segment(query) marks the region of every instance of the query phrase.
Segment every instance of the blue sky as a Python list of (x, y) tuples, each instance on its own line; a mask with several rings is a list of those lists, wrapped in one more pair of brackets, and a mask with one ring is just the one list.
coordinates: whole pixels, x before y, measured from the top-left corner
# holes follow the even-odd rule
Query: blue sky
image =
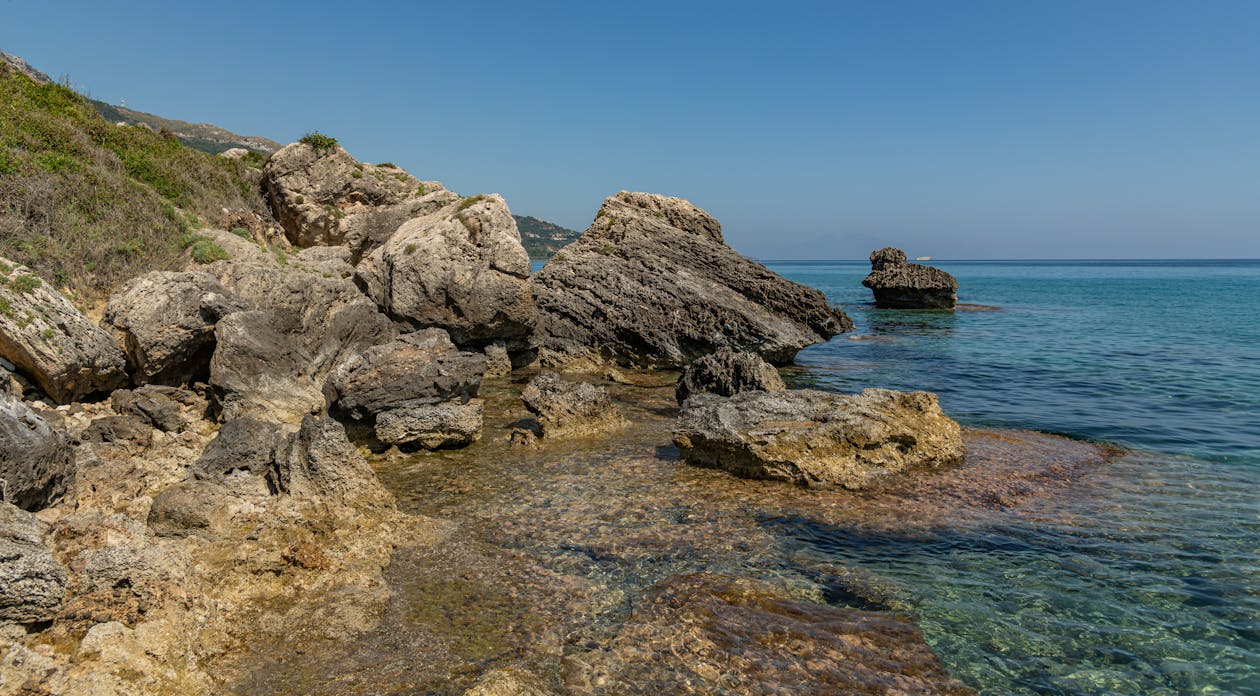
[(100, 99), (173, 118), (206, 122), (287, 142), (313, 129), (332, 134), (362, 161), (390, 161), (462, 193), (500, 192), (515, 211), (584, 230), (604, 197), (622, 188), (687, 197), (719, 218), (731, 246), (759, 258), (860, 258), (885, 243), (939, 258), (1103, 258), (1260, 257), (1260, 2), (973, 1), (603, 3), (387, 2), (118, 3), (0, 0), (0, 47)]

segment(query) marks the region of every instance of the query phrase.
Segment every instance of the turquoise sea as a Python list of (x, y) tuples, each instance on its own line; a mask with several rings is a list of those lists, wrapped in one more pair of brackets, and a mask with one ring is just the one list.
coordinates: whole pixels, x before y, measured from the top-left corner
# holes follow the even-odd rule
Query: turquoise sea
[(1041, 501), (1001, 525), (933, 533), (864, 535), (798, 520), (771, 520), (766, 523), (804, 552), (830, 562), (856, 565), (888, 578), (913, 598), (915, 617), (950, 672), (986, 693), (1090, 694), (1260, 694), (1260, 261), (1081, 261), (1061, 262), (941, 261), (934, 264), (960, 279), (959, 302), (983, 306), (952, 312), (877, 310), (860, 282), (870, 267), (866, 262), (767, 262), (780, 275), (820, 289), (856, 321), (856, 332), (801, 352), (792, 385), (849, 392), (872, 386), (935, 391), (947, 413), (966, 425), (1040, 430), (1123, 445), (1130, 453), (1079, 480), (1068, 495)]

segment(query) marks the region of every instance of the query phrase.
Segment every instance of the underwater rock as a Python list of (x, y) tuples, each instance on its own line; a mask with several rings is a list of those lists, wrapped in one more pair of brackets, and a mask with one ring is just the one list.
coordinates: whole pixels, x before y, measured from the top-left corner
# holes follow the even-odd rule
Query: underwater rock
[(754, 352), (735, 352), (728, 348), (723, 348), (714, 353), (700, 358), (684, 369), (676, 384), (676, 399), (680, 405), (691, 395), (697, 393), (710, 393), (722, 396), (730, 396), (745, 391), (781, 391), (787, 388), (777, 370)]
[(522, 395), (526, 408), (537, 417), (542, 437), (547, 438), (591, 434), (621, 427), (625, 422), (620, 412), (613, 403), (606, 389), (587, 383), (567, 380), (550, 371), (543, 371), (528, 384)]

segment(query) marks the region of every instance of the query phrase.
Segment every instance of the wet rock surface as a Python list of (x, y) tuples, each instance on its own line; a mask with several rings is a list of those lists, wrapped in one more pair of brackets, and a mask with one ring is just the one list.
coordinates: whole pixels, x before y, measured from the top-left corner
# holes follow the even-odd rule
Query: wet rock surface
[(33, 274), (27, 268), (0, 257), (0, 356), (34, 381), (50, 398), (59, 403), (66, 403), (100, 392), (107, 393), (127, 383), (126, 360), (122, 350), (110, 334), (93, 324), (49, 283)]
[(693, 394), (706, 393), (727, 396), (746, 391), (780, 391), (787, 389), (777, 370), (754, 352), (737, 352), (724, 348), (714, 353), (700, 358), (684, 369), (679, 378), (675, 391), (677, 401), (680, 405)]
[[(282, 694), (404, 692), (460, 694), (502, 669), (526, 671), (550, 693), (800, 693), (808, 666), (843, 692), (967, 693), (941, 669), (915, 627), (898, 616), (914, 616), (916, 596), (868, 571), (805, 557), (777, 531), (779, 520), (900, 535), (999, 525), (1071, 490), (1074, 481), (1107, 461), (1108, 453), (1091, 444), (1034, 433), (966, 430), (967, 458), (961, 466), (935, 471), (913, 470), (861, 492), (805, 488), (733, 477), (722, 471), (686, 466), (668, 443), (674, 420), (674, 381), (667, 375), (626, 372), (627, 383), (607, 387), (630, 424), (614, 434), (540, 440), (532, 447), (514, 447), (505, 435), (527, 414), (519, 397), (528, 379), (483, 384), (488, 436), (464, 449), (374, 460), (382, 480), (408, 512), (449, 520), (452, 529), (443, 544), (399, 550), (386, 577), (394, 593), (380, 624), (348, 644), (311, 645), (246, 660), (238, 691)], [(727, 657), (745, 669), (725, 670)]]
[(684, 404), (673, 437), (687, 463), (724, 469), (742, 477), (785, 481), (804, 486), (859, 489), (877, 485), (880, 480), (913, 468), (939, 468), (963, 462), (964, 448), (959, 425), (942, 413), (934, 394), (868, 388), (856, 396), (811, 390), (798, 390), (774, 392), (749, 391), (728, 398), (707, 394), (696, 395)]
[(861, 283), (873, 291), (876, 306), (881, 308), (904, 309), (952, 309), (956, 306), (958, 284), (951, 274), (936, 268), (907, 262), (905, 253), (899, 249), (888, 247), (871, 252), (872, 271)]
[(789, 364), (799, 349), (853, 329), (853, 323), (841, 310), (828, 306), (821, 292), (787, 280), (733, 251), (723, 241), (720, 224), (709, 214), (683, 199), (623, 191), (605, 200), (593, 223), (578, 240), (557, 253), (533, 279), (534, 296), (541, 315), (540, 344), (546, 360), (555, 365), (607, 362), (648, 367), (679, 367), (722, 347), (756, 351), (773, 364)]
[(589, 383), (568, 380), (551, 371), (543, 371), (529, 383), (523, 392), (522, 397), (525, 407), (536, 416), (542, 437), (559, 437), (589, 434), (619, 428), (625, 423), (620, 412), (613, 403), (606, 389)]

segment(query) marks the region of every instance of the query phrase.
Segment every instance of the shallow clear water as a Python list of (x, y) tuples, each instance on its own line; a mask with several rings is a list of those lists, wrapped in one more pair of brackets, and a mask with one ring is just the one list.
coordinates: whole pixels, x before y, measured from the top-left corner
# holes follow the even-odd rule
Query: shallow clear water
[(960, 302), (988, 306), (955, 313), (875, 310), (860, 282), (869, 267), (864, 263), (767, 263), (785, 277), (819, 288), (854, 318), (855, 333), (803, 351), (789, 380), (796, 385), (850, 392), (873, 386), (936, 391), (946, 411), (964, 424), (1037, 429), (1124, 444), (1136, 452), (1082, 480), (1071, 496), (1036, 503), (1033, 510), (999, 525), (930, 535), (865, 534), (804, 519), (770, 520), (767, 524), (807, 552), (827, 561), (857, 565), (905, 585), (917, 598), (915, 617), (951, 672), (987, 693), (1260, 693), (1260, 262), (938, 262), (961, 282)]

